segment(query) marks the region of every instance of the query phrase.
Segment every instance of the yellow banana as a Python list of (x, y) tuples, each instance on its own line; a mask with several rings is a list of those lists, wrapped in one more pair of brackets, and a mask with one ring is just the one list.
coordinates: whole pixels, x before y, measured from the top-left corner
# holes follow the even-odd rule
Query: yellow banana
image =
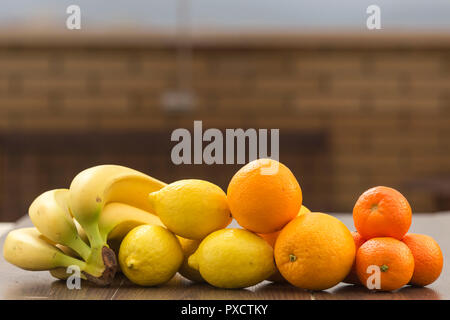
[(42, 194), (34, 200), (29, 209), (29, 215), (36, 228), (30, 228), (15, 230), (8, 235), (4, 245), (4, 255), (7, 261), (27, 270), (49, 270), (52, 275), (59, 279), (65, 279), (69, 276), (65, 271), (68, 266), (77, 264), (82, 272), (82, 277), (101, 285), (110, 284), (118, 267), (115, 253), (108, 247), (107, 240), (118, 245), (126, 234), (133, 228), (142, 224), (162, 224), (158, 217), (152, 214), (147, 195), (167, 185), (162, 182), (135, 170), (117, 165), (103, 165), (84, 170), (74, 178), (69, 189), (61, 189), (51, 190)]
[[(108, 248), (106, 241), (109, 232), (114, 223), (107, 219), (102, 219), (102, 227), (100, 227), (101, 216), (105, 206), (113, 201), (129, 205), (145, 211), (152, 212), (148, 200), (148, 194), (163, 188), (166, 184), (140, 172), (126, 167), (115, 165), (102, 165), (87, 169), (79, 173), (73, 180), (70, 186), (69, 197), (69, 205), (71, 213), (84, 230), (89, 240), (92, 255), (86, 261), (89, 266), (95, 266), (99, 268), (89, 270), (89, 276), (99, 279), (100, 283), (108, 284), (116, 271), (117, 265), (114, 252)], [(129, 221), (116, 219), (116, 224), (121, 224), (120, 221)]]
[(135, 227), (143, 224), (147, 224), (164, 226), (161, 221), (156, 215), (132, 206), (118, 202), (111, 202), (104, 207), (99, 219), (99, 228), (100, 232), (104, 238), (104, 240), (119, 239), (123, 239), (128, 232)]
[(72, 257), (79, 259), (82, 259), (74, 250), (69, 247), (59, 244), (58, 245), (57, 243), (53, 245), (58, 248), (60, 250), (65, 254)]
[(78, 233), (77, 228), (69, 211), (68, 206), (68, 201), (69, 189), (57, 189), (45, 192), (35, 199), (29, 208), (29, 215), (34, 225), (39, 231), (43, 235), (56, 243), (70, 247), (81, 256), (84, 260), (88, 259), (91, 253), (91, 249), (81, 238)]
[[(49, 270), (49, 273), (54, 277), (61, 280), (66, 280), (71, 274), (67, 272), (67, 268), (63, 267), (60, 267)], [(76, 258), (82, 258), (77, 255), (78, 254), (68, 247), (62, 245), (56, 244), (56, 247), (62, 251), (62, 252), (68, 256), (70, 256)], [(80, 276), (80, 277), (85, 280), (87, 279), (83, 272)]]
[[(55, 278), (61, 280), (65, 280), (72, 274), (68, 273), (67, 272), (67, 268), (59, 267), (61, 268), (57, 268), (49, 270), (49, 273)], [(87, 277), (82, 273), (80, 276), (82, 280), (87, 280)]]
[(6, 237), (3, 249), (3, 255), (7, 261), (23, 269), (37, 271), (48, 270), (60, 267), (67, 267), (72, 265), (76, 265), (82, 270), (85, 268), (86, 264), (82, 261), (66, 255), (43, 236), (39, 232), (36, 228), (24, 228), (11, 231)]
[(107, 242), (109, 246), (117, 255), (119, 251), (120, 245), (123, 239), (129, 231), (138, 226), (144, 224), (157, 225), (164, 226), (160, 219), (156, 216), (148, 212), (126, 204), (117, 202), (107, 203), (100, 216), (99, 223), (100, 232), (104, 238), (107, 234)]
[(76, 220), (77, 219), (73, 219), (73, 221), (76, 227), (78, 234), (83, 241), (87, 244), (89, 245), (89, 240), (85, 232), (81, 226)]
[(151, 208), (148, 202), (148, 194), (158, 190), (165, 186), (166, 184), (140, 172), (126, 167), (115, 165), (102, 165), (87, 169), (79, 173), (73, 180), (70, 187), (70, 208), (72, 213), (76, 219), (83, 227), (88, 235), (89, 233), (84, 226), (98, 221), (100, 213), (106, 203), (111, 202), (120, 202), (151, 212)]
[[(117, 254), (117, 250), (126, 234), (134, 228), (143, 224), (157, 225), (164, 226), (159, 217), (151, 213), (123, 203), (115, 202), (106, 204), (103, 209), (99, 219), (99, 227), (100, 233), (104, 239), (106, 238), (108, 245)], [(86, 243), (90, 243), (84, 231), (77, 221), (74, 219), (75, 224), (79, 235)]]

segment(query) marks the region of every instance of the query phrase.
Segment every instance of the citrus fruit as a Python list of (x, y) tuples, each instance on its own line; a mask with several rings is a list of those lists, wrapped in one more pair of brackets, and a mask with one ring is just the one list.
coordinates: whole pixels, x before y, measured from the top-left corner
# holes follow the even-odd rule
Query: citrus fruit
[[(249, 230), (258, 233), (269, 233), (281, 230), (289, 221), (296, 217), (300, 209), (302, 202), (302, 191), (295, 177), (289, 169), (284, 165), (272, 159), (258, 159), (249, 163), (236, 172), (232, 178), (228, 186), (227, 193), (229, 205), (233, 216), (240, 225)], [(271, 171), (270, 168), (276, 168)]]
[(177, 236), (181, 246), (184, 255), (184, 259), (182, 264), (178, 272), (184, 277), (192, 281), (198, 282), (202, 282), (205, 280), (201, 276), (198, 270), (191, 268), (188, 264), (188, 260), (191, 255), (196, 251), (201, 242), (200, 240), (193, 240), (184, 238)]
[(280, 233), (275, 244), (275, 258), (277, 267), (281, 274), (287, 281), (293, 285), (304, 289), (315, 290), (323, 290), (334, 286), (344, 279), (349, 272), (352, 266), (355, 254), (355, 245), (351, 233), (343, 223), (336, 218), (323, 213), (308, 213), (297, 217), (286, 225)]
[(119, 253), (119, 263), (122, 271), (129, 280), (139, 285), (146, 286), (153, 286), (165, 283), (173, 277), (180, 267), (183, 261), (183, 253), (178, 240), (173, 234), (164, 227), (153, 225), (141, 225), (131, 230), (125, 237), (120, 246)]
[(401, 288), (410, 281), (414, 271), (414, 258), (410, 250), (406, 244), (394, 238), (388, 237), (381, 237), (368, 240), (358, 249), (356, 256), (356, 272), (361, 283), (367, 287), (370, 287), (367, 280), (376, 282), (373, 278), (369, 279), (374, 273), (369, 267), (374, 266), (379, 267), (380, 275), (379, 288), (369, 288), (388, 291), (392, 291)]
[(401, 240), (409, 229), (412, 219), (412, 215), (411, 208), (407, 200), (401, 193), (394, 189), (382, 186), (378, 186), (370, 189), (365, 192), (360, 196), (355, 205), (353, 211), (353, 217), (355, 226), (360, 235), (367, 240), (375, 237), (392, 237)]
[(406, 234), (402, 241), (408, 246), (411, 251), (414, 258), (414, 272), (410, 282), (410, 284), (421, 286), (425, 286), (434, 282), (439, 276), (443, 267), (443, 254), (437, 242), (432, 237), (421, 234)]
[[(276, 232), (265, 234), (257, 234), (262, 238), (273, 248), (275, 247), (275, 243), (278, 236), (281, 231), (276, 231)], [(267, 280), (274, 282), (284, 282), (286, 281), (282, 276), (278, 270), (277, 268), (276, 270)]]
[(149, 195), (150, 204), (165, 226), (174, 233), (184, 238), (193, 239), (202, 239), (212, 232), (226, 227), (231, 221), (231, 214), (228, 206), (227, 197), (224, 191), (216, 185), (206, 181), (194, 179), (187, 179), (174, 182), (155, 192)]
[[(278, 236), (281, 231), (276, 231), (276, 232), (265, 234), (259, 234), (262, 238), (274, 248), (275, 247), (275, 243)], [(284, 282), (286, 281), (281, 275), (278, 270), (271, 276), (267, 280), (274, 282)], [(310, 213), (311, 212), (308, 208), (303, 205), (302, 205), (300, 210), (298, 214), (298, 216), (306, 213)]]
[(247, 230), (230, 228), (213, 232), (204, 239), (194, 254), (190, 256), (188, 262), (191, 267), (199, 271), (204, 280), (213, 286), (221, 288), (242, 288), (254, 285), (266, 279), (275, 272), (275, 267), (273, 259), (273, 249), (261, 238), (255, 234)]
[[(355, 256), (355, 260), (354, 260), (352, 268), (350, 272), (347, 276), (343, 281), (344, 282), (352, 284), (360, 284), (356, 271), (356, 254)], [(351, 232), (355, 245), (356, 252), (357, 252), (359, 248), (366, 240), (362, 238), (360, 234), (358, 232), (354, 231), (352, 232)]]

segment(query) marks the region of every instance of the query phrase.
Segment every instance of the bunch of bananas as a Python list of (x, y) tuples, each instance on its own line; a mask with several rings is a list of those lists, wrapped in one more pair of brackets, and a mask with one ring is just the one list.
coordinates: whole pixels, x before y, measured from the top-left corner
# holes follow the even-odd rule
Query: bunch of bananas
[(162, 225), (161, 221), (154, 213), (147, 198), (149, 194), (166, 186), (166, 184), (140, 172), (126, 167), (115, 165), (102, 165), (83, 170), (73, 180), (69, 189), (58, 189), (45, 192), (36, 198), (29, 208), (29, 215), (35, 227), (13, 230), (8, 234), (4, 244), (4, 256), (7, 261), (23, 269), (36, 271), (49, 270), (54, 277), (61, 279), (67, 278), (66, 268), (74, 265), (79, 267), (82, 272), (82, 277), (99, 285), (111, 284), (118, 267), (115, 253), (111, 248), (120, 243), (123, 237), (133, 228), (142, 224), (153, 224)]

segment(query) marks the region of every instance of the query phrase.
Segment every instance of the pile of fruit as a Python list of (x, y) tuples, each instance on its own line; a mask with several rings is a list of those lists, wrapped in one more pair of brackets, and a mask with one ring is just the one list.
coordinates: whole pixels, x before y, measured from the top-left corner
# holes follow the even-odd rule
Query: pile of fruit
[[(219, 187), (207, 181), (192, 179), (182, 180), (167, 184), (135, 170), (117, 165), (103, 165), (84, 170), (74, 178), (69, 188), (48, 191), (36, 198), (29, 208), (29, 215), (35, 227), (14, 230), (9, 233), (4, 244), (4, 256), (7, 261), (26, 270), (48, 270), (57, 279), (66, 279), (70, 274), (66, 273), (67, 267), (78, 266), (84, 279), (100, 285), (109, 285), (119, 270), (131, 281), (139, 285), (152, 286), (164, 284), (178, 272), (187, 279), (197, 282), (206, 282), (218, 288), (242, 288), (254, 285), (264, 280), (287, 282), (302, 289), (325, 290), (343, 281), (365, 285), (372, 289), (370, 275), (374, 266), (380, 270), (379, 284), (375, 289), (394, 290), (406, 284), (426, 285), (436, 280), (442, 270), (442, 254), (436, 242), (428, 236), (407, 234), (411, 221), (411, 209), (405, 198), (392, 188), (379, 187), (369, 190), (360, 197), (354, 208), (354, 220), (357, 231), (352, 234), (343, 223), (333, 216), (308, 210), (302, 203), (302, 191), (296, 178), (286, 166), (272, 159), (258, 159), (244, 166), (232, 177), (226, 193)], [(233, 217), (242, 228), (227, 228)]]
[[(407, 200), (401, 193), (394, 189), (386, 187), (375, 187), (364, 192), (357, 201), (353, 210), (354, 223), (357, 230), (352, 233), (357, 251), (355, 261), (351, 272), (344, 281), (355, 284), (362, 284), (371, 289), (378, 289), (389, 291), (398, 289), (407, 284), (419, 286), (425, 286), (434, 282), (439, 276), (443, 267), (443, 257), (440, 247), (434, 239), (427, 235), (407, 233), (412, 221), (412, 210)], [(375, 272), (374, 265), (379, 273), (379, 280), (371, 276)]]

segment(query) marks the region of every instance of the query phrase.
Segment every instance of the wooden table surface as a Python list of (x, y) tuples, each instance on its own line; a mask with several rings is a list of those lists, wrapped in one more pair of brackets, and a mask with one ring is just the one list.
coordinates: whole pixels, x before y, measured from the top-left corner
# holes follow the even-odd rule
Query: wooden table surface
[[(370, 292), (364, 288), (351, 285), (341, 284), (325, 291), (311, 292), (296, 288), (286, 284), (276, 284), (266, 281), (255, 286), (244, 289), (230, 290), (218, 289), (206, 284), (197, 284), (185, 279), (178, 274), (168, 283), (159, 287), (140, 287), (132, 284), (121, 274), (117, 275), (112, 285), (105, 288), (97, 287), (83, 281), (81, 289), (68, 290), (64, 281), (55, 280), (48, 272), (34, 272), (22, 270), (11, 265), (5, 261), (3, 257), (0, 258), (0, 299), (146, 299), (161, 299), (173, 300), (186, 299), (201, 300), (206, 299), (210, 300), (223, 299), (237, 300), (268, 299), (305, 299), (309, 300), (330, 299), (432, 299), (450, 299), (450, 273), (446, 259), (450, 256), (450, 212), (443, 213), (423, 214), (415, 214), (410, 232), (427, 234), (435, 238), (441, 246), (444, 256), (444, 269), (439, 279), (428, 287), (420, 288), (407, 286), (395, 292)], [(352, 230), (354, 230), (351, 214), (334, 214), (340, 219)], [(30, 220), (26, 217), (18, 221), (15, 227), (31, 226)], [(0, 246), (3, 247), (5, 235), (0, 238)]]

